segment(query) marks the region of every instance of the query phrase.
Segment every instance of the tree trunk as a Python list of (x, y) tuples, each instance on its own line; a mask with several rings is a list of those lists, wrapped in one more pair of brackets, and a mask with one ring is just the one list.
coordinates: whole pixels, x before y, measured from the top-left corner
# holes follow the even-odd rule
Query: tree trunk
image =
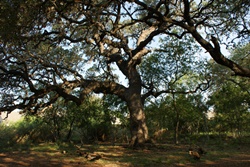
[(132, 95), (131, 99), (132, 100), (128, 101), (128, 106), (130, 113), (130, 123), (131, 137), (130, 146), (133, 147), (143, 146), (146, 140), (147, 142), (148, 138), (148, 129), (146, 124), (145, 115), (143, 108), (143, 104), (142, 104), (140, 95)]
[(173, 99), (174, 107), (176, 114), (175, 128), (174, 139), (175, 144), (179, 144), (179, 130), (180, 116), (179, 110), (178, 110), (175, 97), (175, 94), (172, 94)]
[(148, 129), (146, 123), (144, 109), (144, 103), (142, 102), (141, 93), (141, 79), (139, 74), (136, 68), (136, 66), (130, 66), (130, 67), (127, 74), (129, 81), (129, 87), (126, 92), (125, 96), (125, 100), (127, 103), (128, 108), (130, 113), (130, 125), (131, 137), (130, 146), (133, 147), (139, 147), (144, 145), (145, 141), (149, 140), (148, 139)]
[(204, 120), (204, 129), (206, 136), (206, 142), (205, 140), (206, 144), (209, 140), (209, 134), (208, 123), (207, 125), (208, 120), (206, 119), (208, 119), (205, 114), (203, 114)]
[(144, 109), (143, 111), (144, 105), (141, 98), (141, 82), (140, 77), (137, 72), (135, 68), (134, 70), (131, 70), (130, 81), (130, 86), (127, 93), (126, 99), (128, 107), (130, 114), (130, 123), (131, 137), (130, 146), (132, 147), (136, 147), (144, 145), (145, 141), (148, 140), (148, 129), (146, 123)]
[(75, 121), (75, 117), (74, 117), (71, 122), (70, 125), (70, 126), (66, 139), (66, 141), (70, 141), (70, 139), (72, 135), (72, 131), (74, 122)]
[(176, 117), (175, 130), (175, 135), (174, 133), (175, 137), (174, 135), (174, 141), (177, 146), (179, 143), (179, 121), (180, 123), (179, 118), (179, 114), (177, 114)]

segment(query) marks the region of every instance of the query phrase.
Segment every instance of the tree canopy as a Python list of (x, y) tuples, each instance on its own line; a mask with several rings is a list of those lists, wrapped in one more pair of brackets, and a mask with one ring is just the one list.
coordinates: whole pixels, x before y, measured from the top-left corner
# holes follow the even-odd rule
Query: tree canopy
[[(130, 112), (132, 145), (144, 142), (148, 137), (148, 131), (145, 122), (145, 115), (143, 109), (145, 99), (151, 96), (157, 97), (163, 93), (181, 92), (172, 85), (189, 74), (187, 69), (194, 68), (196, 59), (202, 60), (202, 52), (198, 52), (197, 48), (203, 48), (216, 62), (229, 68), (238, 76), (250, 77), (250, 69), (244, 64), (240, 64), (227, 58), (223, 53), (222, 46), (226, 45), (228, 47), (237, 42), (244, 43), (249, 43), (249, 0), (160, 0), (156, 1), (140, 0), (68, 0), (64, 1), (60, 0), (1, 0), (0, 5), (0, 53), (1, 57), (0, 66), (0, 79), (1, 99), (0, 110), (11, 111), (15, 109), (30, 110), (36, 113), (41, 109), (54, 103), (59, 97), (63, 97), (66, 101), (72, 101), (79, 105), (83, 103), (86, 96), (92, 92), (97, 93), (112, 94), (117, 96), (126, 102)], [(189, 93), (206, 89), (209, 82), (207, 75), (204, 75), (203, 79), (197, 81), (190, 90), (182, 89), (181, 93)], [(168, 86), (157, 85), (162, 77)], [(150, 66), (150, 61), (159, 61), (160, 65)], [(164, 73), (158, 73), (158, 78), (151, 74), (153, 70), (156, 74), (158, 70)], [(125, 76), (125, 83), (118, 79), (121, 75)], [(118, 76), (117, 71), (121, 71)]]

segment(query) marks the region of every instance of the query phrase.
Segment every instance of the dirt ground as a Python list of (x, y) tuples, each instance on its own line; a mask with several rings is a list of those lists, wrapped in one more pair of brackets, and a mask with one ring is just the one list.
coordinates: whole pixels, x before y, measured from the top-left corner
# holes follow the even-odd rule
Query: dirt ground
[(83, 156), (79, 156), (75, 150), (49, 149), (42, 149), (38, 150), (28, 149), (23, 149), (21, 150), (4, 152), (0, 153), (0, 167), (16, 167), (20, 166), (43, 167), (72, 167), (76, 166), (83, 167), (137, 167), (147, 166), (151, 167), (156, 166), (162, 167), (166, 166), (181, 167), (202, 167), (206, 166), (225, 167), (250, 167), (250, 148), (246, 147), (237, 148), (236, 151), (234, 149), (228, 150), (223, 151), (223, 149), (213, 150), (209, 150), (207, 154), (202, 157), (201, 156), (201, 160), (194, 160), (187, 154), (186, 150), (186, 146), (167, 146), (162, 148), (146, 149), (136, 150), (125, 148), (122, 146), (109, 146), (89, 146), (83, 147), (82, 151), (90, 153), (95, 154), (101, 155), (101, 158), (97, 160), (91, 161), (87, 159)]

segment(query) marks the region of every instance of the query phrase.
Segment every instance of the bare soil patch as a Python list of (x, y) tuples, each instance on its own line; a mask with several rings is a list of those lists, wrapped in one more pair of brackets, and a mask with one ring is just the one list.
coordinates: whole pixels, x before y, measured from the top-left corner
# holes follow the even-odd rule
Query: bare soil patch
[(21, 166), (50, 167), (74, 167), (74, 166), (91, 167), (140, 167), (144, 166), (149, 167), (153, 166), (162, 167), (166, 166), (191, 167), (205, 166), (228, 167), (246, 167), (250, 166), (250, 147), (248, 146), (226, 148), (218, 148), (220, 149), (212, 148), (207, 150), (208, 152), (206, 155), (202, 156), (200, 160), (194, 160), (187, 154), (187, 146), (183, 145), (179, 146), (173, 145), (161, 145), (151, 148), (134, 150), (134, 149), (127, 148), (121, 145), (117, 146), (105, 145), (86, 145), (81, 148), (81, 150), (90, 154), (97, 154), (102, 155), (100, 159), (92, 161), (89, 160), (83, 156), (79, 156), (75, 149), (54, 147), (52, 143), (50, 147), (47, 145), (41, 145), (24, 149), (20, 149), (15, 151), (1, 152), (0, 155), (0, 167), (16, 167)]

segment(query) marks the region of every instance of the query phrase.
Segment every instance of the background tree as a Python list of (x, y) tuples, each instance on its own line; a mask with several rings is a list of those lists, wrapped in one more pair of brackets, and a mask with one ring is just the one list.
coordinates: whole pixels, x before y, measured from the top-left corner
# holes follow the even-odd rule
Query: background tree
[[(203, 103), (204, 103), (202, 96), (198, 95), (182, 94), (178, 94), (171, 96), (171, 94), (161, 99), (151, 103), (151, 104), (146, 107), (146, 114), (148, 118), (147, 121), (149, 125), (149, 130), (156, 133), (151, 133), (157, 135), (157, 132), (163, 131), (164, 129), (164, 134), (162, 134), (161, 141), (165, 142), (171, 139), (175, 144), (179, 144), (181, 142), (191, 142), (192, 136), (198, 135), (202, 132), (206, 132), (205, 124), (206, 114), (207, 109)], [(157, 139), (159, 138), (154, 138)]]
[[(221, 43), (232, 39), (230, 34), (236, 34), (235, 38), (248, 40), (249, 28), (248, 20), (249, 10), (249, 1), (230, 1), (226, 0), (214, 1), (173, 0), (169, 1), (143, 1), (137, 0), (119, 1), (115, 0), (101, 1), (97, 0), (91, 1), (54, 1), (50, 0), (34, 1), (2, 0), (0, 5), (1, 9), (0, 17), (1, 29), (0, 39), (1, 55), (0, 67), (1, 87), (1, 110), (11, 111), (17, 108), (37, 112), (42, 108), (51, 105), (61, 96), (67, 101), (72, 101), (81, 106), (86, 96), (92, 92), (116, 95), (127, 103), (130, 114), (131, 142), (132, 146), (143, 144), (148, 138), (148, 130), (145, 120), (144, 107), (144, 101), (148, 96), (176, 91), (162, 86), (160, 90), (152, 89), (152, 85), (145, 85), (138, 68), (144, 58), (153, 50), (162, 49), (151, 45), (154, 39), (162, 35), (177, 37), (180, 42), (188, 36), (194, 38), (197, 43), (209, 53), (216, 62), (230, 68), (236, 75), (250, 77), (250, 70), (228, 59), (222, 54)], [(118, 69), (126, 78), (126, 84), (119, 81), (116, 74)], [(46, 98), (52, 91), (54, 96)], [(199, 82), (196, 90), (200, 89), (201, 82)], [(162, 41), (168, 44), (169, 41)]]
[(230, 83), (224, 84), (219, 90), (218, 88), (217, 92), (213, 93), (210, 100), (210, 104), (213, 104), (214, 110), (216, 114), (215, 118), (217, 121), (219, 127), (218, 131), (223, 132), (223, 133), (230, 132), (236, 136), (239, 136), (240, 133), (246, 130), (248, 126), (246, 122), (249, 115), (248, 111), (249, 107), (249, 94), (244, 91), (238, 86), (233, 83), (228, 82)]
[(111, 138), (112, 120), (114, 116), (112, 112), (110, 112), (100, 97), (90, 96), (84, 100), (84, 105), (77, 106), (74, 102), (67, 102), (63, 99), (59, 98), (56, 103), (55, 103), (40, 113), (40, 119), (42, 119), (45, 124), (50, 125), (51, 134), (54, 136), (54, 140), (63, 141), (77, 141), (83, 143), (90, 143), (96, 141), (104, 141), (108, 138)]
[[(213, 76), (214, 86), (210, 90), (211, 92), (208, 103), (213, 109), (216, 115), (213, 121), (216, 122), (214, 127), (215, 131), (219, 131), (221, 133), (225, 133), (230, 132), (236, 137), (240, 137), (238, 136), (249, 129), (249, 128), (246, 122), (249, 120), (249, 87), (247, 86), (249, 83), (249, 79), (238, 77), (232, 77), (230, 73), (226, 69), (220, 68), (214, 63), (213, 70)], [(249, 43), (236, 49), (232, 51), (230, 57), (235, 61), (248, 66), (248, 57), (250, 49)]]

